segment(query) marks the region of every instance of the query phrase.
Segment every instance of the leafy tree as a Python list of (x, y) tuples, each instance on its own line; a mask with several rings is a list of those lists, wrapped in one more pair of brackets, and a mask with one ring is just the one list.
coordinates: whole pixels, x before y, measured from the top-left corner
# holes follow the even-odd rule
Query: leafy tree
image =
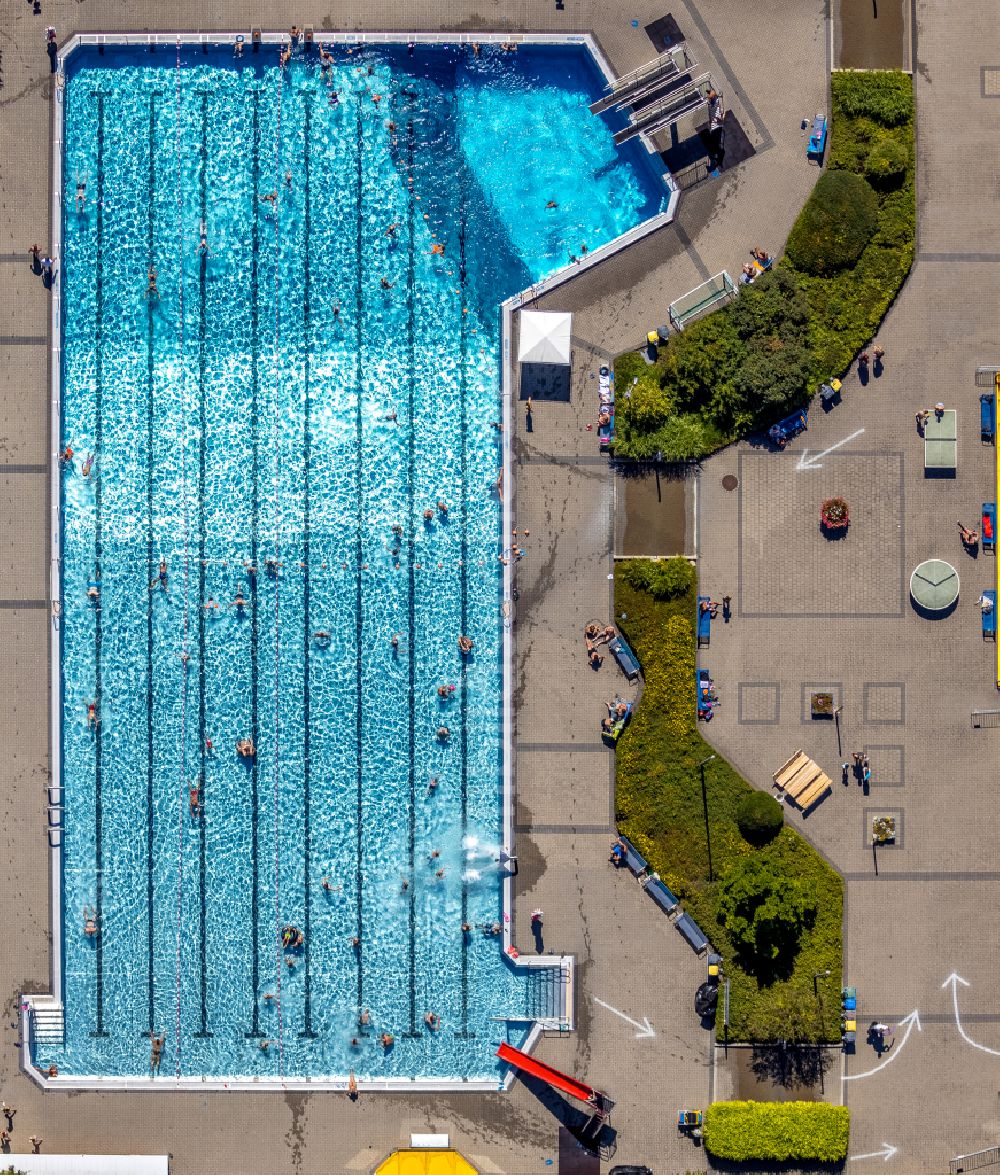
[(743, 288), (740, 296), (730, 307), (728, 313), (733, 327), (740, 338), (746, 340), (772, 335), (785, 343), (805, 341), (808, 324), (809, 310), (808, 302), (800, 287), (796, 274), (787, 267), (778, 267), (759, 277), (753, 284)]
[(734, 379), (734, 386), (745, 406), (758, 415), (776, 407), (783, 409), (794, 402), (804, 400), (810, 376), (811, 356), (805, 346), (798, 344), (786, 346), (778, 345), (778, 349), (756, 346), (748, 352)]
[(759, 854), (743, 860), (730, 872), (721, 885), (719, 897), (719, 916), (737, 947), (757, 970), (767, 970), (782, 956), (796, 952), (800, 934), (814, 919), (818, 905), (818, 896), (812, 882), (780, 875), (772, 862)]
[(656, 375), (647, 369), (637, 383), (627, 386), (619, 393), (616, 403), (616, 408), (632, 428), (642, 432), (653, 432), (665, 422), (670, 412), (670, 400)]
[(785, 249), (796, 267), (809, 274), (828, 275), (852, 265), (859, 257), (876, 229), (878, 218), (878, 199), (870, 184), (861, 176), (845, 170), (830, 170), (822, 175), (792, 228)]

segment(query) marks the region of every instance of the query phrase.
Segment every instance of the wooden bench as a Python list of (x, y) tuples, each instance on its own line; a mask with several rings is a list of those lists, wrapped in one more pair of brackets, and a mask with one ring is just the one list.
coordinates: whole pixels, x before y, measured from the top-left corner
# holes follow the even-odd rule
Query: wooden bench
[(811, 807), (828, 791), (832, 789), (832, 782), (826, 774), (821, 771), (818, 777), (809, 788), (800, 795), (795, 802), (804, 811)]
[(784, 790), (787, 781), (803, 766), (810, 760), (800, 748), (786, 762), (773, 776), (773, 782), (779, 789)]
[(800, 749), (772, 776), (775, 786), (802, 810), (808, 809), (823, 795), (832, 788), (832, 782), (819, 766)]

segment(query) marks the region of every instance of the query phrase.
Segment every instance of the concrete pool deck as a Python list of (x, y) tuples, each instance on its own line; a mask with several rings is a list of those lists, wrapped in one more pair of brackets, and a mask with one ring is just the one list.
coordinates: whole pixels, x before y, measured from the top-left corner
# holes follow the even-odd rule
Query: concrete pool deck
[[(674, 1102), (703, 1103), (710, 1097), (712, 1049), (689, 1004), (705, 968), (629, 877), (613, 873), (606, 862), (612, 821), (612, 763), (594, 739), (602, 701), (623, 679), (583, 669), (579, 632), (588, 618), (608, 612), (615, 481), (584, 425), (591, 417), (590, 375), (602, 358), (639, 341), (671, 300), (714, 272), (740, 264), (752, 244), (779, 244), (818, 173), (805, 163), (798, 121), (826, 104), (827, 44), (821, 3), (811, 3), (795, 14), (746, 11), (736, 0), (724, 0), (707, 15), (686, 2), (675, 13), (701, 65), (720, 78), (759, 155), (718, 182), (685, 193), (676, 222), (542, 299), (542, 305), (575, 311), (575, 377), (572, 404), (536, 407), (533, 433), (514, 437), (519, 525), (533, 530), (531, 557), (521, 565), (515, 693), (518, 707), (518, 856), (516, 943), (531, 943), (526, 914), (535, 903), (546, 909), (546, 948), (577, 955), (580, 979), (576, 1034), (541, 1041), (537, 1054), (607, 1090), (616, 1100), (617, 1160), (685, 1170), (704, 1161), (672, 1127)], [(198, 28), (205, 12), (192, 2), (120, 8), (104, 0), (55, 1), (36, 17), (27, 3), (0, 17), (2, 59), (0, 199), (7, 213), (0, 250), (6, 298), (0, 328), (0, 451), (6, 495), (0, 515), (0, 639), (8, 690), (5, 710), (8, 777), (3, 874), (9, 901), (19, 908), (0, 967), (9, 1008), (7, 1044), (18, 1040), (17, 993), (47, 988), (50, 953), (45, 838), (48, 615), (46, 506), (48, 297), (27, 267), (27, 245), (47, 246), (49, 100), (52, 92), (43, 29), (51, 22), (64, 41), (75, 28)], [(517, 1081), (509, 1093), (364, 1097), (355, 1105), (329, 1094), (179, 1093), (149, 1098), (136, 1093), (44, 1094), (18, 1073), (14, 1046), (0, 1063), (3, 1097), (19, 1110), (14, 1142), (31, 1130), (44, 1136), (46, 1151), (170, 1151), (175, 1171), (368, 1170), (413, 1130), (440, 1129), (483, 1171), (537, 1172), (558, 1155), (558, 1123), (576, 1124), (576, 1110)], [(618, 73), (654, 56), (643, 27), (663, 14), (663, 4), (640, 3), (628, 18), (591, 4), (561, 12), (509, 2), (480, 15), (473, 6), (420, 3), (407, 10), (405, 25), (431, 29), (592, 29)], [(305, 5), (294, 17), (301, 25), (388, 28), (400, 22), (393, 7), (380, 3), (322, 10)], [(231, 3), (212, 15), (220, 26), (285, 27), (289, 14), (275, 3), (248, 10)], [(635, 1029), (605, 1004), (641, 1024), (647, 1016), (656, 1036), (635, 1040)], [(753, 48), (768, 43), (768, 71)]]

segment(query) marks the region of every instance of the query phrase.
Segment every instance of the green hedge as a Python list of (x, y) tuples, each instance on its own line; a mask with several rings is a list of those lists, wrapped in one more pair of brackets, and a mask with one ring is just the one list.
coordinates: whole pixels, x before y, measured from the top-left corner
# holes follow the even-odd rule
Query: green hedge
[(703, 1126), (705, 1147), (716, 1157), (735, 1162), (762, 1161), (793, 1162), (843, 1162), (847, 1156), (850, 1128), (849, 1108), (820, 1102), (796, 1102), (772, 1103), (745, 1101), (714, 1102), (705, 1112)]
[[(842, 879), (793, 828), (786, 826), (764, 847), (756, 849), (742, 836), (737, 819), (753, 789), (720, 755), (705, 768), (714, 879), (709, 881), (708, 847), (698, 765), (715, 750), (702, 739), (695, 706), (695, 589), (669, 600), (659, 600), (631, 582), (633, 560), (616, 563), (615, 610), (617, 621), (643, 666), (645, 685), (641, 702), (618, 744), (616, 754), (616, 815), (619, 827), (672, 889), (725, 958), (725, 972), (731, 983), (729, 1040), (835, 1041), (840, 1039), (838, 985), (842, 970)], [(782, 877), (812, 885), (819, 899), (814, 923), (803, 930), (796, 948), (771, 968), (746, 967), (720, 916), (720, 889), (731, 872), (753, 856), (764, 860)], [(832, 977), (819, 1002), (812, 976), (830, 969)]]
[(668, 462), (700, 458), (805, 403), (821, 382), (844, 373), (871, 339), (907, 277), (913, 260), (916, 221), (915, 164), (912, 81), (905, 73), (833, 74), (830, 147), (827, 165), (789, 237), (788, 254), (730, 304), (673, 336), (654, 366), (649, 365), (634, 351), (616, 358), (616, 456), (639, 459), (659, 456)]

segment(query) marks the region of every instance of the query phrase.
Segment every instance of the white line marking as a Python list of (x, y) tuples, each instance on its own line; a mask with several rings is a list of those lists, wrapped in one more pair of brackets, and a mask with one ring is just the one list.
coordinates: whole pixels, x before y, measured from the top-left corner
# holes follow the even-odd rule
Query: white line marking
[(835, 444), (810, 457), (808, 449), (804, 450), (795, 467), (796, 472), (821, 468), (820, 459), (863, 434), (865, 429), (861, 428)]
[(642, 1024), (636, 1021), (611, 1005), (593, 996), (595, 1002), (627, 1022), (638, 1030), (635, 1035), (637, 1039), (650, 1038), (654, 1038), (656, 1034), (649, 1022), (648, 1018), (644, 1017)]
[(922, 1031), (919, 1018), (918, 1010), (914, 1009), (911, 1013), (900, 1021), (900, 1025), (906, 1024), (906, 1030), (902, 1039), (883, 1061), (871, 1070), (857, 1074), (848, 1074), (843, 1076), (844, 1081), (856, 1080), (874, 1075), (890, 1064), (899, 1054), (905, 1045), (915, 1025), (918, 1031)]

